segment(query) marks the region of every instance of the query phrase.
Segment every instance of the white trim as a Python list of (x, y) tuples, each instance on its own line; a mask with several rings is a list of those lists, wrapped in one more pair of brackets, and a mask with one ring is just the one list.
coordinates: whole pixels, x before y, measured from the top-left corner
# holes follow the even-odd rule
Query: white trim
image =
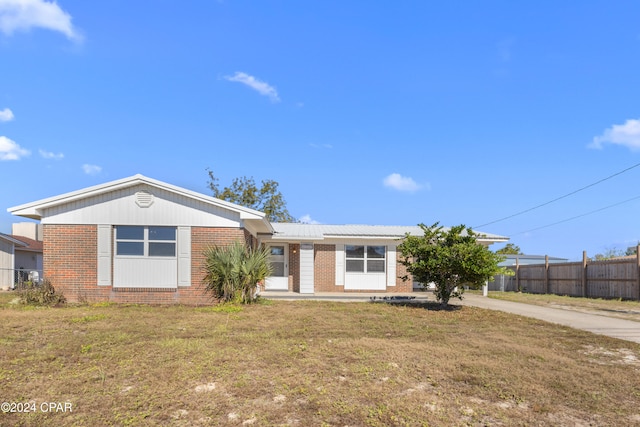
[(300, 288), (299, 290), (301, 294), (314, 294), (314, 247), (313, 243), (300, 243), (300, 252), (299, 256), (300, 262)]

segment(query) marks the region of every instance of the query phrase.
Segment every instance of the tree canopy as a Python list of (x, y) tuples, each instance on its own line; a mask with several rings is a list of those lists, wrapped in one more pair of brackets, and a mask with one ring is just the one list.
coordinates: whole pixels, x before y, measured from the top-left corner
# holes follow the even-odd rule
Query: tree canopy
[[(464, 290), (463, 285), (478, 287), (503, 270), (498, 265), (504, 258), (476, 241), (477, 234), (470, 228), (461, 225), (452, 227), (446, 230), (436, 222), (433, 226), (419, 225), (424, 232), (424, 236), (414, 236), (407, 234), (398, 248), (402, 256), (401, 263), (407, 268), (407, 272), (425, 287), (430, 283), (435, 284), (435, 297), (446, 307), (451, 296), (461, 298)], [(401, 278), (409, 281), (408, 274)]]
[(516, 255), (523, 255), (522, 251), (521, 251), (520, 247), (512, 243), (507, 243), (505, 247), (502, 248), (495, 251), (495, 253), (505, 255), (511, 254)]
[(285, 200), (278, 188), (279, 182), (272, 180), (265, 180), (261, 181), (261, 187), (258, 187), (253, 177), (248, 178), (245, 176), (234, 179), (230, 186), (221, 189), (218, 183), (219, 179), (214, 174), (212, 170), (207, 169), (209, 180), (207, 184), (214, 197), (256, 210), (260, 211), (265, 213), (268, 220), (272, 222), (295, 222), (295, 218), (291, 216), (287, 209)]

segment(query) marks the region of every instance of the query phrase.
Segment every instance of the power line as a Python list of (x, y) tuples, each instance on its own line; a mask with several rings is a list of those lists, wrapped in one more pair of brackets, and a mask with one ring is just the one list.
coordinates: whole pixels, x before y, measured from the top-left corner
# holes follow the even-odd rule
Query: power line
[(637, 167), (640, 166), (640, 162), (634, 165), (616, 173), (593, 183), (554, 199), (549, 201), (513, 214), (490, 222), (476, 226), (471, 228), (475, 229), (486, 226), (512, 218), (550, 204), (575, 194), (617, 176)]
[(640, 199), (640, 196), (637, 196), (630, 199), (610, 205), (579, 215), (559, 221), (543, 226), (535, 228), (525, 231), (521, 232), (511, 235), (511, 237), (542, 229), (546, 228), (563, 223), (595, 213), (614, 207), (627, 203), (634, 200)]

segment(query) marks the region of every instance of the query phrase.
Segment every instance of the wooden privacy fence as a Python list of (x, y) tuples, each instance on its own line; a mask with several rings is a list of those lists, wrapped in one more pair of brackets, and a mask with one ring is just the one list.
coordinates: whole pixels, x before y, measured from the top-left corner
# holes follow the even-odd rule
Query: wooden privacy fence
[(547, 255), (544, 264), (520, 265), (516, 258), (516, 265), (510, 268), (516, 273), (512, 276), (496, 276), (489, 286), (489, 290), (520, 291), (529, 293), (567, 295), (571, 296), (601, 298), (615, 298), (640, 300), (640, 245), (636, 255), (631, 257), (597, 261), (588, 260), (585, 250), (582, 262), (550, 263)]

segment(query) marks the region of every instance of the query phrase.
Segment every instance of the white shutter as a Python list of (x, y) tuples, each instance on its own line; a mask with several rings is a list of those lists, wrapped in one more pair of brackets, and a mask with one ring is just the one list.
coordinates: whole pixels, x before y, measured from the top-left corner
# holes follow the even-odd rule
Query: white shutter
[(97, 284), (101, 286), (112, 286), (112, 252), (113, 248), (112, 241), (112, 226), (101, 224), (97, 226)]
[(387, 248), (387, 286), (396, 286), (397, 273), (396, 268), (397, 268), (396, 251), (396, 245), (388, 245)]
[(177, 241), (178, 271), (178, 286), (191, 286), (191, 227), (187, 226), (178, 226)]
[(344, 286), (345, 266), (344, 244), (336, 244), (335, 249), (336, 258), (335, 261), (335, 286)]

